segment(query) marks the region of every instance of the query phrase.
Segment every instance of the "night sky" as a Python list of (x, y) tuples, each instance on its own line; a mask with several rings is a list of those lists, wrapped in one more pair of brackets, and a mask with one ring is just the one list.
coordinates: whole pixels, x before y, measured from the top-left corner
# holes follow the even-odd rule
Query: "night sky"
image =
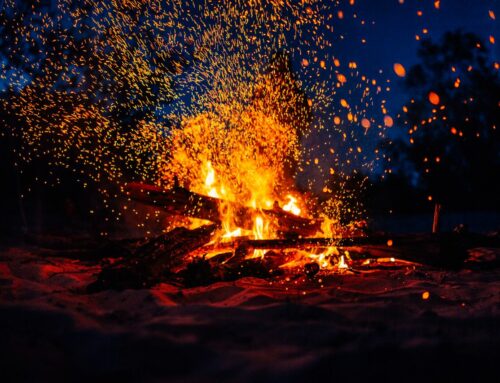
[[(358, 0), (353, 8), (345, 8), (358, 14), (358, 20), (366, 20), (366, 25), (346, 23), (345, 39), (337, 44), (338, 55), (346, 55), (359, 63), (361, 68), (369, 75), (375, 75), (380, 69), (386, 73), (388, 78), (397, 79), (392, 70), (393, 63), (398, 62), (408, 68), (417, 62), (417, 51), (419, 44), (415, 36), (437, 40), (446, 32), (459, 29), (465, 32), (472, 32), (482, 37), (488, 48), (491, 52), (493, 61), (498, 61), (500, 56), (500, 49), (498, 44), (490, 44), (488, 40), (490, 35), (498, 39), (498, 22), (489, 17), (488, 11), (493, 10), (496, 16), (500, 13), (499, 2), (495, 0), (446, 0), (440, 1), (440, 7), (436, 10), (433, 0), (406, 0), (401, 4), (402, 0)], [(400, 93), (395, 85), (389, 102), (395, 107), (401, 107)], [(353, 45), (353, 41), (360, 41), (363, 36), (367, 40), (366, 44)], [(422, 16), (417, 15), (417, 11), (422, 11)], [(424, 29), (428, 30), (427, 34), (422, 33)]]
[[(498, 62), (500, 58), (500, 49), (498, 43), (494, 44), (488, 41), (491, 35), (498, 40), (498, 21), (491, 18), (488, 11), (493, 11), (497, 18), (500, 13), (499, 1), (495, 0), (440, 0), (438, 10), (433, 0), (356, 0), (353, 6), (347, 5), (341, 6), (344, 16), (341, 20), (337, 20), (335, 33), (337, 37), (332, 48), (332, 56), (338, 57), (341, 62), (354, 61), (358, 64), (359, 71), (368, 77), (377, 79), (379, 84), (390, 87), (390, 91), (382, 93), (374, 97), (375, 101), (372, 109), (367, 110), (366, 114), (379, 120), (383, 117), (380, 113), (379, 101), (385, 98), (389, 115), (396, 117), (403, 105), (410, 97), (402, 87), (403, 80), (394, 74), (393, 63), (401, 63), (407, 70), (418, 62), (417, 51), (422, 40), (430, 38), (435, 42), (439, 41), (445, 32), (459, 30), (476, 34), (481, 37), (491, 55), (491, 62)], [(351, 144), (343, 145), (333, 142), (328, 132), (320, 132), (317, 136), (310, 139), (309, 145), (320, 147), (312, 153), (319, 157), (321, 166), (326, 169), (332, 165), (325, 154), (332, 143), (340, 152), (347, 151)], [(374, 128), (364, 134), (358, 135), (359, 141), (367, 153), (372, 153), (380, 141)], [(306, 171), (308, 179), (319, 179), (323, 177), (315, 166), (310, 166)], [(395, 125), (385, 133), (393, 138), (405, 133)], [(384, 164), (380, 161), (374, 161), (371, 175), (380, 174)], [(342, 164), (347, 171), (362, 167), (363, 163), (354, 161), (350, 165)], [(364, 164), (370, 163), (370, 158)]]

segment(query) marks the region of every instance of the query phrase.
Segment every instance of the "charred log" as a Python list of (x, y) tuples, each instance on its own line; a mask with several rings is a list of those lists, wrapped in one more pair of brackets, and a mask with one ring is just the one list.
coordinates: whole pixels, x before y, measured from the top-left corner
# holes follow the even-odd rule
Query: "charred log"
[[(370, 259), (390, 258), (435, 267), (450, 269), (460, 268), (467, 257), (467, 249), (479, 246), (498, 245), (498, 238), (455, 233), (422, 235), (390, 236), (381, 235), (373, 237), (356, 237), (340, 239), (330, 238), (300, 238), (257, 240), (242, 238), (230, 242), (207, 245), (218, 225), (212, 224), (193, 230), (178, 228), (162, 236), (148, 240), (139, 246), (135, 246), (133, 252), (129, 257), (104, 267), (94, 283), (87, 288), (89, 292), (111, 289), (147, 288), (162, 282), (178, 282), (185, 286), (193, 286), (204, 285), (219, 281), (228, 281), (247, 276), (266, 278), (282, 273), (281, 265), (289, 261), (290, 253), (285, 250), (294, 249), (310, 250), (335, 246), (342, 250), (348, 250), (353, 263)], [(312, 278), (320, 271), (316, 263), (305, 264), (304, 271), (307, 277)], [(248, 259), (254, 250), (267, 250), (265, 257)], [(207, 260), (204, 256), (210, 253), (211, 257)], [(186, 265), (188, 258), (193, 260)]]
[(446, 268), (459, 268), (467, 257), (467, 249), (471, 247), (471, 242), (468, 237), (452, 233), (442, 233), (444, 234), (401, 236), (394, 236), (390, 238), (386, 236), (344, 238), (340, 239), (330, 238), (304, 238), (257, 240), (246, 239), (202, 247), (198, 248), (194, 255), (200, 255), (213, 252), (234, 251), (235, 256), (241, 259), (247, 256), (252, 250), (271, 250), (324, 248), (334, 246), (349, 251), (352, 259), (357, 260), (384, 258), (393, 258), (401, 260), (430, 266)]
[(88, 286), (88, 292), (95, 292), (110, 289), (120, 290), (145, 288), (153, 286), (165, 280), (181, 263), (184, 255), (207, 243), (216, 229), (216, 225), (207, 225), (193, 230), (182, 228), (177, 228), (161, 236), (147, 242), (136, 250), (133, 255), (117, 263), (105, 266), (99, 274), (96, 281)]
[(150, 205), (156, 206), (170, 214), (203, 219), (220, 224), (221, 220), (220, 212), (222, 208), (229, 209), (233, 212), (235, 226), (245, 229), (252, 229), (254, 224), (253, 218), (259, 213), (278, 223), (278, 231), (289, 234), (293, 234), (301, 236), (308, 236), (312, 235), (321, 229), (321, 219), (310, 219), (294, 215), (276, 207), (272, 209), (256, 209), (233, 202), (224, 200), (195, 193), (185, 188), (177, 186), (171, 189), (165, 189), (152, 185), (137, 183), (130, 183), (124, 186), (124, 190), (131, 199)]
[(185, 286), (190, 287), (207, 285), (221, 281), (233, 281), (244, 277), (267, 278), (279, 275), (283, 272), (274, 263), (272, 258), (239, 259), (231, 258), (235, 261), (221, 262), (215, 258), (208, 259), (202, 258), (196, 258), (186, 266), (187, 267), (176, 275), (176, 280), (180, 281)]
[(299, 249), (308, 249), (318, 247), (324, 248), (334, 246), (338, 247), (372, 245), (381, 245), (387, 243), (387, 238), (382, 236), (377, 237), (360, 237), (338, 238), (318, 238), (314, 237), (306, 238), (266, 239), (258, 240), (260, 239), (237, 238), (232, 241), (222, 242), (215, 244), (201, 247), (195, 250), (191, 255), (196, 256), (201, 256), (208, 253), (226, 252), (231, 251), (238, 255), (245, 256), (252, 250), (268, 250)]

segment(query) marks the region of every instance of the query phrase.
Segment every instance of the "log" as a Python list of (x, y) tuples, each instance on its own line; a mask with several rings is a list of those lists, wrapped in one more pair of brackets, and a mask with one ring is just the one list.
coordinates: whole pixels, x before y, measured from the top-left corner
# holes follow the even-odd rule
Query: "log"
[[(498, 237), (488, 237), (477, 235), (451, 233), (435, 235), (416, 235), (394, 236), (378, 235), (373, 237), (329, 238), (301, 238), (258, 240), (243, 238), (214, 245), (207, 245), (217, 227), (215, 223), (192, 230), (177, 228), (162, 236), (146, 241), (142, 246), (136, 247), (134, 253), (121, 261), (110, 264), (104, 267), (94, 283), (88, 286), (87, 291), (91, 293), (108, 289), (148, 288), (160, 282), (181, 280), (185, 285), (207, 284), (220, 280), (231, 280), (246, 276), (270, 277), (281, 271), (278, 266), (286, 261), (286, 254), (275, 250), (325, 248), (331, 246), (336, 246), (343, 250), (349, 250), (350, 258), (356, 261), (363, 261), (367, 259), (392, 258), (430, 266), (451, 269), (459, 268), (467, 257), (467, 248), (482, 246), (499, 246)], [(263, 259), (244, 259), (254, 249), (269, 250)], [(306, 275), (313, 276), (318, 272), (312, 263), (306, 267)], [(217, 255), (209, 259), (202, 256), (209, 252), (217, 252)], [(191, 263), (184, 268), (186, 260), (194, 256)]]
[(314, 247), (333, 247), (358, 246), (370, 244), (386, 244), (387, 237), (378, 236), (380, 237), (360, 237), (338, 238), (319, 238), (315, 237), (299, 238), (275, 239), (249, 239), (245, 237), (236, 238), (232, 241), (222, 242), (215, 244), (208, 245), (198, 248), (192, 255), (203, 255), (203, 253), (223, 252), (234, 251), (238, 249), (256, 250), (259, 249), (265, 250), (290, 249), (302, 249)]
[(461, 266), (467, 257), (467, 249), (471, 245), (466, 237), (452, 233), (444, 233), (437, 235), (415, 235), (395, 236), (355, 237), (338, 239), (332, 238), (304, 238), (257, 240), (247, 239), (239, 240), (200, 247), (190, 255), (197, 256), (209, 253), (233, 251), (236, 257), (244, 257), (254, 250), (259, 249), (264, 250), (309, 249), (316, 247), (323, 248), (334, 246), (349, 251), (352, 260), (359, 260), (385, 258), (393, 258), (405, 261), (436, 267), (453, 269)]
[(349, 251), (351, 258), (370, 258), (374, 259), (383, 258), (392, 258), (428, 266), (446, 269), (458, 269), (463, 266), (464, 262), (468, 257), (467, 249), (471, 248), (471, 243), (465, 237), (452, 233), (440, 233), (436, 234), (393, 236), (391, 246), (378, 244), (367, 244), (363, 246), (348, 246), (344, 248)]
[(209, 242), (217, 227), (213, 224), (203, 226), (193, 230), (182, 228), (176, 228), (165, 234), (153, 239), (138, 247), (134, 253), (120, 262), (114, 263), (104, 267), (98, 275), (96, 281), (87, 286), (87, 292), (92, 293), (109, 289), (119, 290), (149, 288), (163, 281), (170, 275), (184, 262), (184, 255)]
[(285, 211), (278, 207), (271, 209), (256, 209), (231, 201), (224, 200), (199, 194), (182, 187), (176, 186), (170, 189), (165, 189), (152, 185), (140, 183), (127, 183), (123, 188), (127, 195), (133, 200), (158, 207), (172, 215), (177, 215), (208, 220), (217, 224), (221, 223), (220, 208), (228, 208), (234, 212), (235, 226), (251, 230), (254, 224), (254, 217), (260, 213), (278, 224), (278, 231), (299, 236), (310, 236), (321, 230), (322, 219), (310, 219), (297, 216)]

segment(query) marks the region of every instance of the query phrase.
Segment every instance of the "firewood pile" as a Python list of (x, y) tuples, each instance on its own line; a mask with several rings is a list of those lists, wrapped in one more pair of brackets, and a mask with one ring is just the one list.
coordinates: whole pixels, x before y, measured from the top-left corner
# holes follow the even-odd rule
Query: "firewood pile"
[[(467, 257), (467, 248), (481, 246), (498, 246), (499, 239), (465, 233), (441, 233), (399, 236), (390, 236), (386, 234), (358, 235), (339, 238), (330, 238), (310, 236), (318, 231), (318, 221), (292, 215), (276, 207), (262, 213), (273, 217), (280, 227), (281, 237), (273, 239), (254, 239), (242, 236), (221, 242), (212, 242), (213, 234), (221, 227), (218, 211), (221, 200), (197, 194), (177, 186), (169, 190), (163, 190), (152, 185), (129, 184), (126, 189), (131, 199), (161, 208), (169, 214), (178, 216), (202, 218), (212, 223), (192, 229), (178, 227), (157, 237), (146, 239), (112, 241), (59, 252), (63, 256), (87, 260), (100, 260), (101, 267), (96, 279), (88, 288), (88, 293), (111, 289), (115, 290), (149, 288), (163, 282), (189, 286), (205, 285), (219, 281), (230, 281), (245, 277), (273, 278), (287, 274), (299, 275), (312, 279), (320, 277), (322, 272), (319, 261), (310, 260), (292, 268), (281, 267), (293, 259), (294, 252), (320, 248), (324, 249), (334, 247), (338, 250), (336, 254), (348, 254), (349, 261), (345, 271), (357, 273), (372, 267), (382, 267), (378, 260), (397, 260), (406, 263), (451, 269), (460, 268)], [(241, 227), (249, 227), (249, 216), (253, 213), (252, 208), (233, 204)], [(254, 250), (266, 250), (265, 257), (251, 257)], [(339, 257), (332, 256), (328, 261), (337, 262)]]

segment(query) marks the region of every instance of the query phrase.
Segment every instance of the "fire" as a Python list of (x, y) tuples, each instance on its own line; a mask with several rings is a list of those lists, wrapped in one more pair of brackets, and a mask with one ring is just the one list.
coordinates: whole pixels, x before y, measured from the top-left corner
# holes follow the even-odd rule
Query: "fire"
[[(177, 183), (193, 192), (217, 199), (217, 204), (220, 220), (220, 228), (211, 242), (216, 246), (246, 239), (263, 240), (290, 238), (294, 236), (338, 237), (339, 220), (330, 218), (316, 210), (317, 214), (308, 214), (311, 207), (316, 208), (314, 201), (307, 200), (295, 187), (295, 176), (300, 168), (301, 154), (301, 137), (308, 133), (312, 117), (311, 110), (311, 100), (302, 92), (291, 74), (291, 62), (286, 54), (280, 53), (272, 58), (266, 71), (257, 77), (254, 83), (245, 83), (241, 100), (231, 101), (233, 96), (220, 100), (220, 93), (214, 94), (216, 101), (208, 109), (190, 116), (184, 116), (176, 128), (171, 130), (166, 151), (167, 155), (160, 165), (160, 184), (168, 188)], [(321, 269), (332, 269), (339, 259), (337, 248), (332, 247), (287, 250), (285, 265), (299, 266), (312, 261), (318, 262)], [(278, 217), (310, 219), (310, 215), (316, 215), (318, 223), (316, 232), (309, 231), (305, 234), (289, 231), (279, 221)], [(245, 255), (251, 258), (264, 258), (268, 250), (256, 249)], [(240, 81), (234, 90), (236, 95), (242, 90)], [(230, 78), (225, 78), (222, 85), (231, 86)], [(315, 62), (305, 59), (304, 66), (310, 66)], [(350, 108), (346, 100), (342, 99), (340, 105)], [(241, 207), (249, 207), (242, 216)]]
[(290, 212), (295, 215), (299, 216), (301, 212), (301, 210), (297, 205), (297, 199), (291, 195), (287, 195), (286, 197), (289, 200), (287, 204), (283, 206), (283, 210), (286, 211)]
[(315, 254), (314, 252), (308, 253), (307, 256), (310, 260), (316, 261), (322, 269), (331, 269), (332, 267), (332, 262), (329, 261), (333, 258), (335, 258), (336, 259), (339, 255), (339, 250), (335, 247), (330, 247), (325, 250), (325, 251), (318, 253), (320, 254)]
[[(261, 214), (257, 214), (253, 217), (253, 225), (251, 230), (236, 227), (234, 213), (229, 204), (221, 203), (220, 214), (222, 218), (221, 232), (212, 243), (229, 241), (240, 238), (249, 238), (260, 240), (278, 238), (277, 232), (273, 228), (273, 221)], [(271, 192), (267, 185), (269, 179), (265, 177), (267, 173), (263, 173), (263, 177), (253, 173), (254, 183), (257, 187), (251, 194), (251, 198), (245, 204), (259, 211), (263, 209), (280, 208), (284, 211), (299, 217), (304, 214), (303, 203), (298, 195), (286, 194), (283, 200)], [(302, 267), (311, 261), (316, 262), (321, 270), (336, 270), (341, 272), (349, 268), (345, 258), (349, 256), (347, 251), (342, 256), (334, 245), (325, 248), (304, 250), (287, 250), (283, 252), (293, 256), (291, 260), (283, 264), (280, 268), (291, 268)], [(224, 185), (213, 166), (211, 161), (207, 161), (203, 166), (205, 177), (203, 185), (203, 191), (206, 195), (216, 198), (238, 195), (230, 185)], [(321, 231), (322, 235), (334, 237), (337, 222), (324, 216)], [(256, 249), (247, 256), (251, 258), (264, 258), (267, 250)], [(208, 258), (216, 254), (206, 254)], [(271, 202), (274, 197), (276, 203)]]
[[(163, 170), (165, 184), (172, 181), (170, 176), (175, 174), (179, 183), (186, 186), (194, 192), (215, 198), (219, 201), (220, 231), (213, 237), (212, 246), (246, 238), (256, 240), (278, 239), (281, 235), (275, 217), (268, 212), (280, 212), (294, 216), (307, 218), (308, 214), (303, 195), (295, 190), (292, 174), (297, 161), (298, 135), (297, 129), (280, 120), (257, 104), (251, 106), (246, 110), (228, 114), (233, 129), (227, 129), (227, 123), (214, 114), (202, 114), (187, 120), (173, 132), (171, 151), (172, 155)], [(288, 260), (281, 267), (300, 267), (311, 261), (316, 262), (322, 270), (332, 270), (340, 258), (339, 269), (345, 267), (345, 261), (339, 257), (339, 251), (333, 246), (317, 249), (312, 248), (303, 250), (291, 249), (284, 251)], [(334, 236), (339, 222), (321, 215), (322, 223), (315, 236)], [(250, 207), (252, 224), (242, 227), (236, 206)], [(264, 258), (268, 250), (256, 249), (246, 255), (250, 258)], [(216, 255), (211, 253), (205, 256)]]
[(224, 228), (226, 232), (222, 236), (222, 238), (227, 239), (233, 238), (235, 237), (239, 237), (243, 235), (243, 230), (240, 228), (238, 228), (232, 231), (229, 230), (229, 228)]
[[(242, 229), (241, 227), (235, 227), (233, 213), (229, 204), (222, 203), (220, 209), (220, 215), (222, 218), (222, 230), (224, 232), (220, 235), (222, 239), (227, 239), (240, 237), (245, 235), (250, 236), (255, 239), (264, 239), (272, 234), (269, 229), (269, 221), (258, 215), (254, 217), (254, 223), (252, 231)], [(204, 184), (204, 193), (210, 197), (221, 198), (227, 195), (226, 189), (224, 185), (217, 185), (217, 179), (216, 172), (212, 165), (211, 161), (207, 161), (204, 167), (206, 171), (206, 174)], [(257, 209), (265, 207), (272, 207), (272, 203), (270, 200), (253, 198), (249, 205)], [(265, 252), (256, 250), (254, 256), (263, 256)], [(259, 203), (263, 201), (263, 204)]]
[(207, 161), (206, 165), (207, 171), (207, 175), (205, 179), (205, 187), (208, 191), (207, 190), (207, 195), (213, 197), (218, 198), (219, 194), (214, 186), (215, 180), (215, 172), (212, 166), (210, 161)]
[(255, 220), (255, 227), (254, 231), (255, 235), (255, 239), (262, 239), (264, 238), (263, 234), (264, 228), (264, 221), (261, 216), (257, 216)]
[(345, 261), (344, 255), (343, 254), (340, 258), (340, 260), (338, 266), (339, 269), (348, 269), (349, 267)]
[[(264, 222), (264, 220), (261, 216), (257, 216), (255, 219), (253, 234), (254, 234), (254, 239), (264, 239), (264, 234), (266, 230), (266, 226)], [(253, 257), (259, 257), (263, 258), (265, 254), (265, 250), (254, 250), (253, 255)]]

